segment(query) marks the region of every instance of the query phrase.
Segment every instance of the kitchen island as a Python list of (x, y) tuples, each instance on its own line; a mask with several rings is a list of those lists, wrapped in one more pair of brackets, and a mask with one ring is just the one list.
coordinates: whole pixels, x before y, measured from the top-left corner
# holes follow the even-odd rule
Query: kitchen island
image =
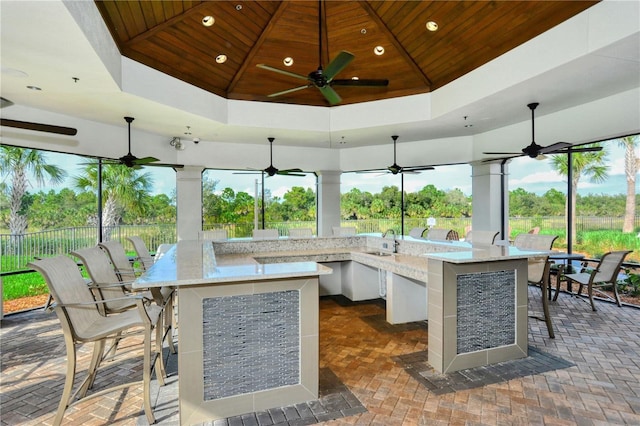
[[(403, 237), (397, 246), (388, 238), (382, 238), (380, 234), (360, 234), (348, 237), (321, 237), (309, 239), (282, 239), (267, 241), (232, 241), (215, 243), (216, 251), (235, 256), (250, 254), (259, 262), (276, 262), (300, 259), (327, 262), (335, 270), (332, 279), (343, 277), (335, 286), (323, 286), (321, 277), (321, 292), (328, 294), (341, 294), (354, 301), (384, 297), (386, 301), (386, 319), (390, 324), (427, 320), (429, 324), (429, 362), (438, 372), (450, 372), (527, 356), (528, 296), (528, 259), (549, 253), (522, 250), (509, 246), (485, 245), (454, 241), (433, 241)], [(397, 254), (388, 247), (398, 247)]]
[(134, 288), (173, 286), (177, 289), (178, 299), (179, 347), (179, 403), (181, 424), (194, 424), (306, 401), (318, 399), (318, 276), (332, 273), (330, 268), (310, 261), (261, 264), (249, 256), (215, 256), (212, 241), (180, 241), (169, 250), (144, 274), (133, 284)]

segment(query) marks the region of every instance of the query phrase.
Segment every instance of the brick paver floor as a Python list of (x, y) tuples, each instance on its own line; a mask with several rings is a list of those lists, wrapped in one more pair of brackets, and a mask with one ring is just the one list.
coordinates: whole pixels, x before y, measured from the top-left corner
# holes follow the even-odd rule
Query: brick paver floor
[[(556, 302), (550, 303), (557, 339), (548, 339), (544, 322), (533, 319), (529, 321), (530, 356), (526, 360), (448, 375), (435, 374), (424, 361), (428, 338), (427, 322), (392, 326), (383, 321), (384, 303), (380, 300), (367, 303), (347, 303), (341, 298), (321, 298), (320, 303), (320, 352), (321, 390), (319, 400), (291, 407), (275, 407), (267, 412), (253, 413), (212, 423), (216, 425), (282, 424), (371, 425), (589, 425), (621, 424), (640, 425), (640, 309), (598, 302), (598, 311), (592, 312), (588, 303), (563, 293)], [(54, 315), (35, 311), (8, 316), (2, 321), (1, 338), (0, 416), (2, 425), (50, 425), (61, 394), (65, 371), (65, 348), (59, 323)], [(76, 405), (66, 412), (64, 424), (101, 425), (145, 425), (146, 419), (142, 410), (141, 384), (132, 386)], [(118, 356), (100, 371), (94, 387), (99, 389), (124, 378), (141, 377), (141, 351), (135, 342), (124, 341)], [(152, 397), (158, 424), (173, 425), (178, 423), (176, 356), (167, 358), (168, 379), (165, 387), (153, 386)], [(79, 376), (86, 370), (91, 351), (90, 345), (80, 349)], [(530, 310), (540, 312), (538, 288), (530, 288)]]

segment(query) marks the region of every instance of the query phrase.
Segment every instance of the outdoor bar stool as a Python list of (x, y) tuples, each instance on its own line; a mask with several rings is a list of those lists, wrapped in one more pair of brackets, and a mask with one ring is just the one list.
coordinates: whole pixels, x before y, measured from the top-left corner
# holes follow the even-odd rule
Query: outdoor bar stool
[[(136, 270), (131, 263), (122, 244), (116, 241), (101, 242), (97, 245), (107, 253), (111, 261), (112, 266), (120, 280), (125, 282), (135, 280), (143, 271)], [(161, 299), (156, 295), (159, 304), (165, 306), (164, 315), (165, 317), (163, 322), (171, 353), (175, 353), (176, 351), (173, 341), (173, 331), (177, 326), (177, 322), (174, 314), (175, 292), (173, 287), (161, 287), (160, 290)]]
[(146, 245), (142, 239), (138, 236), (131, 236), (126, 238), (132, 244), (137, 255), (136, 261), (137, 259), (144, 270), (148, 269), (153, 265), (154, 261), (153, 257), (150, 253)]
[(122, 281), (133, 281), (143, 272), (134, 268), (124, 248), (120, 242), (113, 240), (99, 243), (97, 245), (107, 253), (116, 272), (121, 280)]
[(277, 229), (254, 229), (252, 233), (252, 238), (255, 240), (259, 240), (278, 239), (279, 237), (279, 233)]
[(339, 226), (335, 227), (332, 227), (332, 232), (333, 236), (355, 236), (356, 234), (356, 227), (346, 227)]
[(289, 238), (309, 238), (313, 237), (313, 232), (311, 228), (291, 228), (293, 229), (289, 229), (288, 234)]
[[(53, 424), (57, 426), (61, 424), (67, 408), (83, 399), (95, 398), (140, 382), (132, 381), (118, 384), (87, 395), (88, 390), (92, 388), (99, 368), (104, 358), (106, 340), (143, 335), (143, 370), (142, 374), (144, 409), (149, 424), (156, 423), (151, 404), (150, 387), (152, 365), (155, 364), (155, 373), (160, 386), (165, 385), (160, 362), (162, 354), (162, 328), (158, 327), (163, 309), (142, 296), (135, 296), (136, 308), (112, 315), (103, 316), (97, 307), (101, 304), (116, 302), (112, 300), (95, 300), (93, 295), (75, 262), (69, 256), (58, 256), (29, 262), (28, 266), (41, 274), (44, 278), (55, 301), (52, 307), (61, 324), (66, 348), (67, 368), (62, 394)], [(73, 393), (77, 364), (77, 347), (87, 343), (93, 343), (93, 353), (85, 379)], [(152, 346), (152, 333), (155, 329), (155, 344)]]
[(199, 240), (227, 241), (228, 239), (228, 231), (225, 229), (216, 229), (214, 230), (207, 230), (199, 231), (198, 236)]
[(529, 316), (533, 318), (543, 320), (545, 321), (549, 337), (551, 338), (555, 338), (549, 307), (549, 301), (547, 295), (550, 285), (549, 281), (550, 273), (549, 275), (550, 263), (547, 256), (540, 257), (532, 258), (528, 260), (528, 283), (532, 285), (539, 286), (541, 289), (541, 302), (543, 310), (543, 318), (540, 318), (534, 315)]

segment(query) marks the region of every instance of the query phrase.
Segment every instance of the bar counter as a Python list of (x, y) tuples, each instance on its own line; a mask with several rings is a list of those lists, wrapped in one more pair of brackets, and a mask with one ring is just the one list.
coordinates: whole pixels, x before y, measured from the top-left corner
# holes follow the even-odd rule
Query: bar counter
[(180, 241), (156, 261), (154, 265), (134, 283), (133, 288), (144, 288), (156, 286), (176, 286), (178, 297), (179, 348), (178, 353), (180, 423), (184, 425), (207, 422), (247, 413), (318, 399), (319, 346), (318, 301), (318, 276), (332, 273), (331, 268), (312, 262), (293, 262), (273, 264), (261, 264), (248, 256), (222, 256), (217, 260), (211, 241)]

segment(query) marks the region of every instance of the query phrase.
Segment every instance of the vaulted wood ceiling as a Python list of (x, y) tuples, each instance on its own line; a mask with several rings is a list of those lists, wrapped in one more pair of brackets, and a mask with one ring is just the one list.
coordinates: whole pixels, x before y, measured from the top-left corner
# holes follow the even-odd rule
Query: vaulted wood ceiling
[[(320, 62), (324, 67), (344, 49), (356, 57), (336, 78), (389, 79), (388, 87), (333, 87), (342, 98), (341, 105), (428, 92), (443, 86), (597, 3), (591, 1), (322, 1), (322, 58), (319, 62), (319, 3), (314, 1), (138, 1), (104, 0), (96, 3), (122, 54), (157, 70), (228, 99), (250, 100), (324, 106), (330, 105), (318, 89), (311, 87), (274, 97), (268, 95), (306, 84), (304, 80), (257, 67), (262, 64), (304, 76), (317, 69)], [(201, 23), (204, 16), (212, 16), (216, 22), (208, 28)], [(425, 28), (428, 21), (435, 21), (440, 28), (433, 33)], [(289, 67), (282, 65), (285, 57), (293, 57), (294, 63)], [(374, 54), (375, 46), (383, 46), (385, 53), (379, 56)], [(220, 64), (216, 62), (217, 55), (227, 55), (227, 62)]]

